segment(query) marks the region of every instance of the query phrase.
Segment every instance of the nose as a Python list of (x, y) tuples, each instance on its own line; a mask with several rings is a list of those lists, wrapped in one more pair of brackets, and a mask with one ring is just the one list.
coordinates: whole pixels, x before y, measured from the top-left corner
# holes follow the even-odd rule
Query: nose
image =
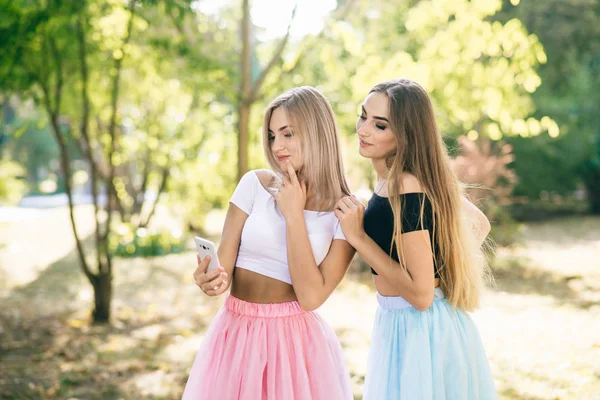
[(367, 127), (368, 127), (367, 120), (360, 120), (360, 118), (357, 122), (356, 126), (357, 134), (361, 137), (365, 137), (369, 136), (368, 130)]
[(279, 135), (275, 135), (275, 137), (272, 142), (271, 146), (271, 150), (275, 153), (280, 151), (284, 149), (283, 142), (279, 137)]

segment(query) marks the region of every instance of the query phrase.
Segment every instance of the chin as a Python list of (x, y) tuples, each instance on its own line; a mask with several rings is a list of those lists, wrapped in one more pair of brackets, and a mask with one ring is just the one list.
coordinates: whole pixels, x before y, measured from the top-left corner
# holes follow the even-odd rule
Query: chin
[(359, 153), (362, 157), (369, 158), (369, 159), (374, 157), (370, 154), (370, 153), (368, 148), (364, 148), (359, 146)]

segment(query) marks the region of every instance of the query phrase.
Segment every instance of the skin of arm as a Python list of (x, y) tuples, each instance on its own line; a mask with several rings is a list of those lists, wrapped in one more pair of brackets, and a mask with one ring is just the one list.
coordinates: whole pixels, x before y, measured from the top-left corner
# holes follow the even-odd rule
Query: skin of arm
[[(428, 230), (405, 233), (401, 237), (408, 274), (403, 273), (400, 264), (394, 260), (384, 251), (365, 232), (347, 235), (345, 230), (344, 234), (349, 242), (363, 258), (382, 278), (391, 283), (406, 300), (417, 309), (423, 311), (430, 307), (434, 297), (434, 268), (431, 245)], [(364, 207), (360, 213), (364, 213)]]
[(461, 210), (466, 219), (470, 222), (473, 227), (475, 234), (475, 238), (477, 242), (478, 247), (481, 247), (485, 239), (489, 233), (491, 229), (490, 223), (488, 219), (483, 212), (470, 201), (466, 197), (462, 196), (461, 199)]
[(300, 183), (290, 163), (288, 161), (288, 177), (284, 177), (284, 185), (276, 195), (276, 201), (286, 221), (286, 233), (288, 264), (293, 287), (301, 307), (305, 310), (313, 310), (321, 306), (337, 286), (345, 274), (354, 255), (355, 251), (347, 241), (341, 240), (334, 240), (326, 257), (320, 265), (316, 264), (309, 238), (303, 211), (305, 206), (307, 189), (304, 182)]
[(217, 253), (221, 266), (217, 269), (207, 273), (206, 271), (210, 261), (210, 257), (205, 257), (202, 261), (198, 256), (198, 266), (196, 270), (193, 274), (197, 285), (209, 296), (217, 296), (223, 293), (230, 287), (232, 280), (227, 278), (233, 276), (233, 271), (237, 257), (241, 238), (242, 231), (248, 215), (234, 204), (230, 203), (226, 216), (222, 233), (221, 239)]
[(351, 245), (346, 240), (334, 240), (327, 255), (321, 264), (317, 266), (308, 237), (308, 233), (303, 214), (286, 220), (287, 248), (288, 263), (293, 286), (300, 305), (305, 310), (315, 310), (323, 304), (340, 282), (344, 276), (355, 252)]
[[(435, 280), (432, 248), (428, 231), (424, 230), (409, 232), (401, 235), (405, 261), (408, 274), (403, 273), (401, 265), (395, 261), (383, 250), (365, 233), (363, 225), (365, 206), (352, 196), (348, 196), (339, 201), (336, 207), (336, 215), (340, 221), (344, 234), (349, 242), (363, 258), (379, 275), (393, 286), (412, 305), (417, 309), (422, 311), (427, 309), (433, 303)], [(415, 178), (403, 180), (403, 192), (420, 192), (421, 188)]]

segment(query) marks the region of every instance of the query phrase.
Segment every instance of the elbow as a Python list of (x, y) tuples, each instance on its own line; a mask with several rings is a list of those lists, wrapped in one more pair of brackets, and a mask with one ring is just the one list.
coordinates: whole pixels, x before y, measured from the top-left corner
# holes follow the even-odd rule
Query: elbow
[(324, 302), (319, 300), (321, 299), (313, 298), (299, 298), (298, 301), (302, 310), (310, 312), (310, 311), (314, 311), (320, 307), (323, 303)]
[(489, 220), (486, 215), (482, 212), (478, 210), (479, 212), (478, 220), (479, 224), (479, 230), (484, 238), (490, 233), (491, 229), (491, 224)]
[(490, 233), (491, 229), (491, 224), (489, 220), (485, 217), (484, 216), (483, 227), (483, 234), (484, 238)]
[(432, 305), (434, 298), (434, 294), (433, 290), (431, 291), (424, 292), (416, 295), (413, 302), (412, 303), (413, 307), (420, 311), (426, 311)]

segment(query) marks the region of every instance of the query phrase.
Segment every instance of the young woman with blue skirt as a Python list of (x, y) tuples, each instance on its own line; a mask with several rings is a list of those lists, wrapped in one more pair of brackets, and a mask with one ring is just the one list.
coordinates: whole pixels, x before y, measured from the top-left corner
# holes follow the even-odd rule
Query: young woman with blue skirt
[(486, 354), (476, 326), (468, 313), (478, 307), (486, 275), (485, 260), (481, 250), (482, 244), (490, 229), (489, 221), (477, 208), (463, 197), (461, 185), (452, 170), (448, 154), (435, 122), (433, 106), (425, 90), (416, 82), (406, 79), (398, 79), (375, 85), (364, 102), (357, 123), (360, 155), (371, 160), (378, 179), (374, 193), (366, 208), (353, 196), (344, 197), (337, 204), (335, 212), (340, 221), (346, 239), (372, 268), (379, 306), (375, 318), (363, 398), (367, 400), (443, 400), (496, 399), (497, 395)]

